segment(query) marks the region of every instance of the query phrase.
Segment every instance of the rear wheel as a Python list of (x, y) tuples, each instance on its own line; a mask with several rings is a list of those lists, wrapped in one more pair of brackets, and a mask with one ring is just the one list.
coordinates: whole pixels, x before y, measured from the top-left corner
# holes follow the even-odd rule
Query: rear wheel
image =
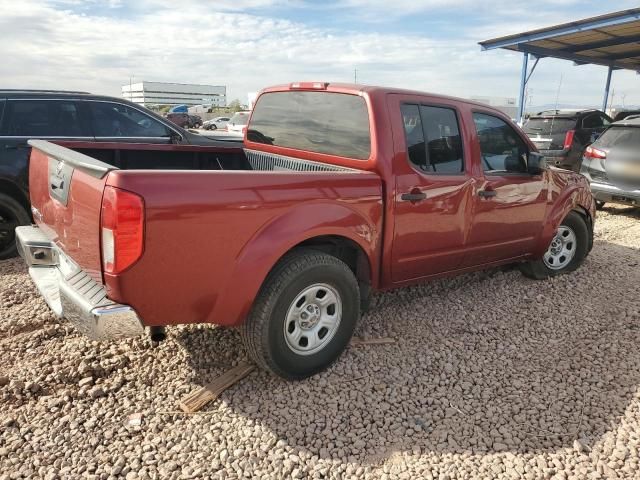
[(0, 193), (0, 259), (5, 259), (13, 257), (17, 255), (17, 250), (15, 240), (15, 229), (17, 226), (30, 224), (30, 218), (27, 211), (20, 202), (5, 194)]
[(588, 253), (590, 244), (590, 232), (583, 218), (577, 212), (570, 212), (559, 227), (548, 248), (541, 259), (521, 264), (520, 268), (524, 275), (536, 279), (545, 279), (552, 276), (573, 271), (579, 267)]
[(284, 257), (268, 276), (245, 323), (241, 328), (242, 337), (249, 354), (259, 366), (286, 379), (302, 379), (323, 370), (337, 359), (349, 342), (360, 314), (360, 304), (358, 283), (353, 273), (345, 263), (330, 255), (315, 250), (302, 250)]
[(604, 208), (605, 204), (605, 201), (595, 200), (596, 209), (598, 210), (602, 210)]

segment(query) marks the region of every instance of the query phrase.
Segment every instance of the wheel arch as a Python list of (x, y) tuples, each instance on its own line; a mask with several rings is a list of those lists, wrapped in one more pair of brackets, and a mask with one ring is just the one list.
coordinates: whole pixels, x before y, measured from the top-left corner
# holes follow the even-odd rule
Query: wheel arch
[(534, 256), (537, 258), (541, 258), (555, 234), (556, 230), (563, 220), (570, 212), (574, 211), (580, 215), (585, 221), (590, 233), (590, 241), (589, 250), (592, 248), (593, 224), (595, 216), (595, 203), (588, 188), (586, 189), (577, 184), (574, 188), (568, 189), (560, 197), (556, 199), (546, 216), (542, 233)]
[(357, 208), (330, 202), (300, 205), (264, 225), (244, 246), (236, 259), (234, 271), (227, 272), (228, 280), (225, 290), (218, 296), (219, 300), (208, 320), (213, 323), (228, 325), (238, 325), (244, 321), (269, 274), (284, 257), (294, 251), (307, 248), (325, 252), (345, 262), (356, 276), (363, 301), (361, 306), (366, 308), (371, 291), (378, 287), (380, 239), (380, 225), (373, 223), (371, 219), (376, 219), (375, 215), (369, 216)]

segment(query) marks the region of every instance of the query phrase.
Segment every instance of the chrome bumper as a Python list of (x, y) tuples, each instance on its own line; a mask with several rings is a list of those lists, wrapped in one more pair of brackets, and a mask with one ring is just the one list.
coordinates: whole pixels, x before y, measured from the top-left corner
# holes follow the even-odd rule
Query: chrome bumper
[(144, 332), (144, 327), (136, 312), (130, 306), (115, 303), (107, 298), (104, 286), (97, 282), (75, 264), (45, 236), (37, 226), (22, 226), (16, 228), (16, 236), (18, 252), (28, 265), (30, 275), (42, 296), (56, 315), (68, 319), (80, 332), (93, 339), (100, 340), (137, 336)]

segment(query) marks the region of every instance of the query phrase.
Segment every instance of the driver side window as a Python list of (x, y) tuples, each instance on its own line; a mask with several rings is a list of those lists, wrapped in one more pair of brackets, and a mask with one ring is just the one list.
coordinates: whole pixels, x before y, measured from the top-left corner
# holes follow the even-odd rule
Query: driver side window
[(90, 102), (91, 113), (92, 111), (94, 133), (95, 137), (168, 137), (170, 133), (167, 127), (151, 117), (146, 115), (139, 111), (126, 105), (107, 102)]
[(473, 116), (480, 148), (481, 160), (483, 169), (486, 174), (527, 173), (526, 159), (529, 152), (526, 144), (513, 128), (500, 118), (487, 114), (475, 112)]

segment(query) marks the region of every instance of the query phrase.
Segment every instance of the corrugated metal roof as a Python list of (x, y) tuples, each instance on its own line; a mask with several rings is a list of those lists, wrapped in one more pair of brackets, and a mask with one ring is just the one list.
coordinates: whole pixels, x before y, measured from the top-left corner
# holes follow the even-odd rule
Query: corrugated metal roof
[(640, 8), (635, 8), (567, 23), (479, 42), (483, 50), (499, 48), (529, 53), (539, 57), (548, 57), (570, 60), (580, 64), (593, 64), (640, 71)]

